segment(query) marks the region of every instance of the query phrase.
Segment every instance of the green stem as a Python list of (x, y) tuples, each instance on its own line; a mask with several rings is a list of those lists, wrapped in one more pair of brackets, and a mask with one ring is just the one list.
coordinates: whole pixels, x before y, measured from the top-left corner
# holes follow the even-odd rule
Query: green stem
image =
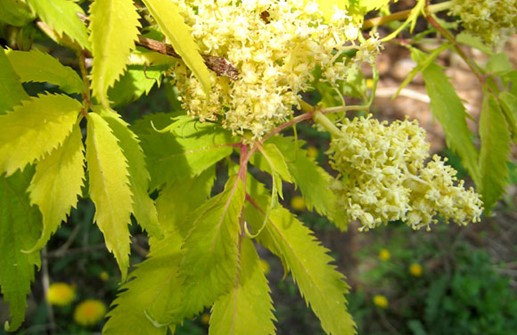
[(341, 137), (342, 135), (341, 131), (336, 126), (332, 121), (321, 112), (319, 111), (315, 111), (313, 115), (313, 120), (320, 125), (332, 135), (332, 136), (337, 137)]
[[(363, 24), (362, 29), (369, 29), (374, 27), (379, 26), (395, 21), (401, 21), (407, 19), (411, 13), (411, 10), (402, 10), (404, 11), (397, 12), (390, 15), (365, 20)], [(449, 9), (453, 2), (449, 1), (441, 3), (435, 4), (428, 7), (429, 12), (435, 13)]]

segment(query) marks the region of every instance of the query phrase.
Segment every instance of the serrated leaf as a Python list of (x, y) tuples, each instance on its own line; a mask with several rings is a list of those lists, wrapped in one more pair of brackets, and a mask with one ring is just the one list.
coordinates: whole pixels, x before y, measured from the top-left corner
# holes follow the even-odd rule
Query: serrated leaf
[(505, 53), (498, 53), (490, 56), (490, 57), (486, 65), (486, 70), (492, 74), (499, 75), (504, 75), (510, 73), (513, 69), (512, 65), (507, 54)]
[(84, 12), (80, 6), (73, 1), (67, 0), (27, 0), (27, 2), (40, 18), (44, 22), (54, 29), (59, 35), (65, 34), (78, 43), (83, 49), (89, 49), (90, 47), (88, 40), (87, 30), (84, 24), (81, 20), (78, 15), (84, 15)]
[(89, 181), (90, 187), (89, 194), (96, 208), (94, 219), (102, 232), (104, 236), (107, 249), (114, 254), (122, 274), (123, 281), (125, 280), (129, 266), (130, 238), (128, 226), (132, 209), (132, 198), (127, 161), (117, 139), (106, 121), (96, 113), (89, 113), (87, 125), (86, 156), (89, 175)]
[(211, 166), (231, 154), (233, 150), (231, 134), (216, 124), (208, 123), (201, 123), (192, 119), (193, 123), (188, 123), (172, 132), (160, 133), (151, 128), (152, 118), (144, 120), (150, 130), (141, 134), (142, 147), (146, 153), (147, 163), (151, 177), (151, 189), (154, 189), (167, 182), (173, 182), (198, 175)]
[(130, 274), (130, 281), (123, 285), (119, 294), (112, 305), (113, 309), (108, 314), (108, 320), (103, 329), (103, 335), (125, 335), (130, 334), (163, 335), (167, 334), (167, 325), (160, 325), (155, 323), (149, 318), (148, 311), (152, 305), (155, 309), (166, 308), (166, 299), (176, 294), (175, 289), (180, 289), (176, 285), (178, 280), (176, 275), (181, 258), (180, 243), (175, 235), (171, 235), (151, 245), (151, 251), (148, 259), (137, 265), (137, 269)]
[(10, 110), (21, 101), (27, 99), (28, 95), (24, 90), (21, 84), (18, 76), (12, 67), (7, 57), (6, 57), (4, 49), (0, 47), (0, 116), (9, 110)]
[(108, 94), (113, 106), (127, 104), (137, 99), (143, 95), (147, 95), (154, 86), (155, 85), (160, 86), (162, 76), (168, 67), (169, 66), (154, 66), (150, 67), (131, 65), (124, 74), (108, 91)]
[(36, 172), (28, 189), (30, 196), (31, 204), (37, 205), (42, 213), (43, 221), (43, 230), (40, 237), (36, 243), (28, 252), (36, 251), (42, 248), (70, 212), (71, 208), (76, 206), (83, 185), (84, 173), (84, 149), (82, 141), (81, 130), (77, 123), (72, 132), (67, 138), (61, 146), (57, 148), (39, 162), (36, 168)]
[[(280, 258), (286, 269), (290, 271), (299, 288), (302, 295), (307, 303), (321, 321), (322, 327), (327, 334), (356, 334), (355, 325), (351, 316), (347, 311), (345, 295), (348, 291), (348, 286), (344, 280), (344, 276), (340, 273), (330, 264), (333, 260), (328, 254), (328, 250), (322, 246), (315, 238), (312, 232), (299, 221), (287, 210), (281, 207), (277, 207), (271, 212), (267, 223), (258, 236), (258, 241)], [(253, 202), (246, 207), (245, 218), (255, 231), (261, 229), (266, 206), (269, 201), (265, 187), (248, 175), (249, 184), (248, 191)]]
[(210, 199), (195, 212), (192, 218), (192, 230), (186, 238), (182, 247), (184, 251), (178, 276), (183, 280), (184, 287), (181, 293), (181, 298), (173, 303), (170, 308), (172, 312), (172, 319), (175, 324), (198, 313), (205, 307), (213, 304), (218, 297), (230, 291), (236, 277), (238, 265), (238, 244), (240, 233), (240, 216), (244, 203), (244, 186), (241, 180), (230, 178), (224, 191)]
[(496, 99), (491, 93), (485, 92), (479, 124), (479, 132), (481, 141), (480, 158), (480, 163), (481, 183), (479, 186), (479, 191), (482, 197), (484, 203), (485, 211), (488, 212), (502, 195), (507, 182), (508, 172), (508, 165), (507, 163), (510, 152), (510, 134), (506, 120)]
[(0, 0), (0, 22), (4, 22), (8, 24), (13, 26), (22, 27), (28, 24), (34, 20), (34, 16), (27, 4), (21, 1), (17, 0)]
[(290, 137), (277, 136), (268, 140), (277, 145), (277, 146), (284, 155), (286, 159), (287, 166), (296, 186), (299, 187), (305, 201), (306, 207), (310, 210), (314, 209), (319, 213), (328, 217), (341, 229), (346, 229), (344, 223), (337, 220), (335, 216), (336, 206), (336, 201), (334, 193), (329, 191), (329, 187), (332, 177), (312, 159), (308, 157), (306, 150), (299, 148), (305, 142), (301, 141), (295, 142), (294, 138)]
[(431, 100), (430, 107), (433, 114), (438, 120), (443, 127), (448, 147), (459, 155), (463, 165), (478, 186), (480, 182), (480, 172), (477, 164), (478, 160), (478, 153), (471, 139), (472, 135), (467, 126), (466, 120), (467, 114), (463, 105), (454, 88), (450, 83), (448, 79), (439, 66), (433, 63), (428, 65), (422, 72), (428, 94)]
[(230, 335), (238, 335), (242, 334), (253, 335), (269, 335), (275, 333), (273, 307), (268, 283), (264, 273), (260, 265), (258, 255), (252, 242), (245, 237), (240, 248), (239, 263), (239, 271), (233, 289), (227, 294), (219, 298), (215, 303), (212, 309), (209, 332), (210, 335), (217, 335), (221, 334)]
[(9, 306), (11, 321), (6, 323), (4, 327), (9, 331), (15, 331), (23, 322), (27, 305), (26, 298), (31, 289), (31, 283), (34, 279), (34, 266), (40, 267), (40, 260), (39, 253), (25, 253), (21, 251), (30, 248), (38, 238), (41, 227), (41, 217), (36, 207), (31, 206), (26, 191), (33, 172), (28, 169), (23, 172), (17, 172), (8, 178), (0, 177), (0, 284), (2, 296)]
[(259, 147), (259, 153), (255, 154), (250, 161), (254, 165), (261, 170), (269, 173), (273, 179), (273, 193), (279, 195), (283, 200), (282, 181), (293, 182), (292, 177), (287, 166), (285, 159), (282, 153), (274, 143), (267, 143)]
[(189, 217), (196, 210), (208, 199), (216, 176), (214, 167), (212, 166), (197, 176), (193, 178), (184, 179), (167, 185), (161, 190), (156, 201), (156, 205), (159, 221), (166, 234), (178, 234), (185, 238), (192, 227), (190, 222), (184, 218)]
[(129, 129), (129, 125), (124, 121), (120, 117), (115, 111), (104, 111), (100, 114), (108, 123), (114, 134), (117, 138), (128, 164), (128, 169), (131, 192), (133, 196), (133, 213), (139, 225), (148, 232), (151, 236), (162, 238), (163, 234), (161, 230), (155, 205), (153, 201), (148, 194), (148, 189), (150, 177), (145, 163), (145, 159), (139, 140), (135, 134)]
[(126, 67), (130, 53), (134, 49), (138, 34), (138, 29), (140, 26), (138, 14), (132, 0), (95, 0), (91, 6), (90, 11), (90, 39), (92, 47), (93, 60), (91, 76), (93, 78), (91, 83), (93, 94), (105, 106), (109, 106), (108, 95), (108, 90), (121, 75)]
[(144, 3), (164, 34), (170, 41), (175, 50), (195, 76), (201, 84), (207, 96), (211, 89), (210, 73), (203, 59), (199, 53), (197, 45), (193, 39), (190, 32), (190, 27), (184, 22), (184, 18), (180, 14), (179, 9), (175, 3), (171, 1), (155, 0), (143, 0)]
[(502, 92), (499, 94), (499, 98), (501, 105), (502, 109), (504, 113), (513, 136), (512, 137), (513, 141), (517, 143), (517, 96), (514, 95), (508, 92)]
[(77, 100), (64, 95), (53, 95), (49, 94), (23, 101), (21, 105), (16, 106), (12, 111), (4, 115), (0, 115), (0, 172), (5, 172), (10, 175), (17, 170), (40, 159), (62, 144), (72, 130), (82, 106)]
[(30, 51), (19, 51), (11, 50), (7, 52), (7, 56), (11, 65), (23, 82), (45, 82), (59, 86), (64, 91), (68, 93), (81, 93), (83, 86), (82, 81), (78, 74), (71, 68), (63, 65), (55, 58), (50, 55), (35, 49)]

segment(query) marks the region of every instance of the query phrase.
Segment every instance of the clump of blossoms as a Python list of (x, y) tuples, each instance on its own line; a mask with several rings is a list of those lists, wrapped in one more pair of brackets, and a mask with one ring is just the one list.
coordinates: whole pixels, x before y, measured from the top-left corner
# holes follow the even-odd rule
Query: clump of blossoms
[(479, 36), (486, 44), (497, 48), (502, 47), (507, 37), (514, 31), (517, 26), (517, 2), (514, 0), (453, 0), (450, 10), (451, 13), (459, 16), (465, 29), (475, 36)]
[(456, 171), (436, 155), (427, 163), (429, 146), (425, 139), (424, 130), (418, 126), (416, 121), (396, 121), (390, 124), (368, 117), (351, 120), (346, 119), (341, 126), (341, 135), (332, 139), (329, 151), (331, 159), (331, 166), (340, 173), (333, 183), (332, 187), (338, 198), (338, 203), (343, 209), (348, 220), (360, 220), (362, 230), (371, 229), (389, 221), (398, 220), (404, 221), (414, 229), (427, 228), (440, 217), (462, 224), (478, 221), (482, 212), (482, 203), (478, 194), (471, 189), (465, 189), (462, 181), (457, 180)]
[[(202, 120), (218, 120), (235, 134), (248, 136), (254, 139), (259, 139), (273, 128), (289, 119), (293, 113), (293, 107), (299, 107), (299, 94), (308, 89), (314, 79), (313, 72), (315, 68), (321, 68), (322, 80), (332, 85), (346, 78), (346, 70), (354, 64), (364, 61), (372, 61), (379, 48), (379, 42), (375, 36), (367, 40), (366, 47), (361, 47), (360, 25), (343, 11), (337, 10), (330, 22), (325, 22), (315, 1), (301, 0), (268, 1), (264, 0), (213, 1), (199, 0), (175, 0), (192, 29), (192, 34), (199, 46), (201, 54), (226, 58), (239, 72), (237, 80), (211, 74), (213, 87), (208, 102), (200, 83), (183, 64), (178, 64), (175, 70), (176, 83), (185, 109), (192, 115)], [(349, 60), (339, 57), (345, 49), (358, 49), (355, 60)]]

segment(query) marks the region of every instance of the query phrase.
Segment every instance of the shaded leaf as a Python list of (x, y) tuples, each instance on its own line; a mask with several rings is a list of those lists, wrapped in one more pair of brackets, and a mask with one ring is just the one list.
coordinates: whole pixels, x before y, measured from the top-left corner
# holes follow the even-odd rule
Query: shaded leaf
[(477, 164), (478, 160), (478, 153), (471, 139), (472, 135), (467, 126), (466, 120), (467, 114), (463, 105), (454, 88), (438, 65), (434, 64), (429, 64), (422, 72), (428, 94), (431, 100), (430, 106), (433, 114), (438, 120), (443, 127), (448, 147), (459, 155), (463, 165), (478, 186), (480, 182), (480, 172)]
[(207, 96), (211, 90), (210, 73), (203, 59), (199, 53), (197, 45), (191, 36), (190, 29), (180, 14), (179, 9), (175, 3), (171, 1), (153, 0), (143, 0), (144, 3), (164, 34), (170, 41), (174, 49), (200, 82)]
[(13, 68), (20, 77), (23, 82), (47, 82), (59, 86), (64, 91), (68, 93), (81, 93), (83, 86), (82, 81), (78, 74), (71, 68), (63, 65), (55, 58), (36, 49), (29, 51), (20, 51), (10, 50), (7, 54), (9, 60)]
[(508, 124), (512, 133), (513, 142), (517, 142), (517, 96), (514, 95), (508, 92), (501, 92), (499, 95), (500, 103)]
[(31, 283), (34, 279), (34, 266), (40, 267), (40, 260), (39, 253), (25, 253), (21, 251), (32, 247), (39, 236), (41, 225), (41, 217), (36, 207), (31, 206), (26, 192), (32, 173), (29, 169), (22, 172), (17, 172), (8, 178), (0, 177), (0, 286), (3, 299), (9, 306), (11, 321), (5, 323), (6, 330), (13, 331), (19, 328), (25, 317), (25, 311), (27, 306), (26, 299), (31, 290)]
[(72, 132), (67, 138), (61, 146), (57, 148), (39, 162), (36, 168), (36, 172), (31, 182), (29, 189), (31, 204), (36, 204), (39, 208), (42, 214), (43, 220), (43, 230), (39, 239), (29, 252), (35, 251), (41, 249), (47, 242), (51, 236), (70, 212), (71, 208), (76, 206), (83, 185), (84, 173), (84, 149), (81, 134), (81, 129), (77, 123)]
[(510, 152), (510, 135), (506, 120), (500, 107), (495, 97), (490, 92), (485, 92), (479, 125), (479, 132), (481, 141), (480, 160), (481, 183), (479, 186), (479, 191), (482, 196), (486, 213), (490, 210), (504, 192), (504, 187), (506, 186), (508, 174), (508, 165), (507, 163)]
[[(151, 189), (154, 189), (167, 182), (174, 182), (186, 178), (194, 177), (232, 153), (233, 149), (231, 145), (233, 139), (230, 133), (219, 126), (211, 123), (202, 123), (186, 116), (191, 122), (168, 132), (159, 133), (151, 127), (152, 118), (148, 118), (141, 121), (147, 124), (147, 130), (139, 134), (147, 160), (147, 164), (151, 177)], [(164, 117), (163, 114), (156, 117)]]
[(22, 27), (28, 24), (34, 20), (34, 16), (27, 4), (21, 1), (17, 0), (0, 0), (0, 22), (4, 22), (8, 24), (13, 26)]
[(132, 198), (127, 161), (117, 139), (106, 121), (96, 113), (88, 113), (86, 152), (90, 188), (89, 193), (96, 208), (94, 219), (102, 232), (104, 236), (107, 249), (114, 254), (122, 274), (123, 281), (125, 279), (129, 265), (130, 237), (128, 226), (132, 209)]
[[(305, 300), (320, 320), (323, 328), (327, 334), (356, 334), (355, 325), (351, 316), (347, 311), (345, 295), (349, 290), (342, 274), (337, 271), (334, 266), (330, 264), (333, 260), (328, 254), (328, 250), (317, 241), (312, 232), (299, 221), (287, 210), (281, 207), (277, 207), (270, 213), (268, 221), (262, 232), (258, 237), (258, 241), (280, 258), (286, 270), (291, 272)], [(252, 200), (246, 207), (245, 218), (256, 232), (261, 228), (266, 206), (269, 200), (264, 186), (260, 184), (249, 175), (248, 192)]]
[(232, 290), (227, 294), (220, 297), (215, 303), (213, 307), (210, 319), (210, 323), (209, 334), (218, 335), (218, 334), (237, 335), (243, 334), (252, 335), (267, 335), (275, 333), (273, 309), (268, 283), (262, 268), (259, 262), (259, 258), (252, 242), (248, 238), (243, 238), (240, 246), (239, 263), (239, 270)]
[(79, 17), (79, 14), (84, 15), (84, 12), (80, 6), (73, 1), (67, 0), (27, 0), (27, 2), (40, 18), (51, 27), (60, 35), (64, 33), (77, 42), (83, 49), (89, 49), (90, 47), (88, 40), (87, 30), (84, 24)]
[(93, 62), (91, 75), (92, 79), (91, 83), (93, 94), (105, 106), (109, 105), (107, 92), (109, 87), (111, 87), (124, 71), (131, 51), (135, 48), (135, 44), (138, 34), (138, 29), (140, 26), (138, 14), (132, 0), (95, 0), (90, 8), (90, 28), (91, 32), (90, 39), (92, 46)]
[(162, 76), (167, 68), (167, 66), (158, 66), (148, 67), (131, 65), (113, 86), (108, 90), (108, 94), (113, 106), (127, 104), (139, 98), (143, 95), (147, 95), (154, 86), (155, 85), (160, 86)]
[(1, 115), (10, 110), (21, 101), (27, 99), (28, 97), (21, 84), (18, 76), (12, 67), (7, 57), (6, 57), (4, 49), (0, 47), (0, 115)]
[(78, 101), (67, 96), (49, 94), (23, 101), (21, 105), (16, 106), (12, 111), (4, 115), (0, 115), (0, 172), (5, 172), (9, 175), (46, 155), (62, 144), (64, 140), (68, 137), (72, 130), (82, 106)]

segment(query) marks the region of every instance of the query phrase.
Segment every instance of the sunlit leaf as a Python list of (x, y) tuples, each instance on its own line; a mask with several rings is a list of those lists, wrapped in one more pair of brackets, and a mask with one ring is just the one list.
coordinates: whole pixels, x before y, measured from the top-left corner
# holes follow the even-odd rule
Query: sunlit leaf
[(28, 95), (24, 90), (20, 82), (20, 80), (14, 69), (12, 67), (7, 57), (6, 57), (4, 49), (0, 47), (0, 115), (1, 115), (10, 110), (21, 101), (27, 99)]
[(29, 252), (41, 249), (47, 242), (51, 236), (70, 212), (71, 208), (76, 206), (83, 185), (84, 173), (84, 149), (81, 134), (81, 129), (77, 123), (72, 132), (67, 138), (62, 145), (53, 151), (39, 162), (36, 168), (36, 172), (32, 180), (29, 188), (31, 203), (38, 205), (43, 217), (43, 230), (37, 243), (33, 246)]
[(69, 0), (27, 0), (27, 2), (40, 18), (51, 27), (60, 35), (64, 33), (77, 42), (83, 49), (89, 49), (89, 45), (87, 31), (86, 27), (79, 17), (79, 15), (84, 15), (84, 12), (80, 6), (73, 1)]
[(131, 192), (133, 196), (133, 213), (137, 221), (151, 236), (158, 237), (163, 237), (157, 214), (156, 208), (153, 201), (148, 194), (148, 189), (150, 177), (145, 162), (145, 158), (138, 139), (134, 133), (129, 129), (129, 125), (124, 121), (113, 111), (103, 111), (102, 116), (108, 123), (114, 134), (117, 138), (128, 164), (128, 168)]
[(76, 100), (64, 95), (50, 95), (40, 95), (40, 96), (23, 101), (21, 105), (16, 106), (12, 111), (4, 115), (0, 115), (0, 172), (5, 172), (9, 175), (46, 155), (62, 144), (71, 132), (81, 109), (82, 105)]
[(41, 217), (36, 207), (30, 205), (29, 197), (26, 191), (33, 173), (27, 169), (23, 172), (18, 172), (9, 177), (0, 177), (0, 284), (2, 297), (8, 305), (11, 318), (10, 322), (6, 322), (4, 327), (8, 330), (13, 331), (19, 328), (24, 319), (27, 306), (26, 299), (31, 290), (31, 283), (34, 279), (35, 266), (40, 267), (39, 253), (25, 253), (21, 250), (31, 248), (39, 237), (41, 226)]
[(96, 113), (89, 113), (87, 125), (86, 156), (89, 175), (89, 181), (90, 187), (89, 194), (96, 208), (95, 220), (105, 239), (106, 246), (109, 251), (114, 253), (124, 280), (129, 266), (130, 238), (128, 226), (132, 209), (132, 199), (127, 161), (117, 139), (106, 121)]
[[(266, 225), (258, 236), (258, 241), (270, 250), (281, 259), (287, 271), (291, 271), (293, 278), (296, 282), (304, 299), (320, 320), (323, 328), (327, 334), (356, 334), (355, 325), (347, 309), (345, 295), (349, 290), (342, 274), (337, 271), (334, 266), (330, 264), (333, 260), (328, 254), (328, 250), (317, 241), (312, 232), (299, 221), (287, 210), (281, 207), (276, 207), (270, 214)], [(266, 188), (249, 176), (248, 191), (252, 200), (246, 207), (245, 218), (254, 231), (259, 231), (263, 224), (265, 209), (269, 201)]]
[(270, 295), (268, 283), (262, 268), (259, 262), (259, 258), (253, 244), (249, 239), (245, 238), (241, 243), (239, 257), (239, 271), (233, 288), (229, 293), (219, 298), (215, 303), (213, 307), (210, 319), (210, 323), (209, 334), (214, 335), (224, 334), (231, 335), (238, 335), (242, 334), (253, 335), (267, 335), (275, 333), (273, 309), (272, 301)]
[(108, 90), (120, 76), (126, 67), (131, 50), (135, 49), (135, 44), (138, 34), (138, 29), (140, 26), (138, 14), (132, 0), (95, 0), (90, 8), (90, 28), (91, 32), (90, 39), (92, 46), (93, 61), (92, 76), (92, 87), (93, 95), (101, 101), (104, 106), (109, 106), (108, 95)]
[(55, 58), (48, 54), (35, 49), (30, 51), (20, 51), (10, 50), (7, 54), (9, 60), (13, 68), (20, 77), (23, 82), (45, 82), (59, 86), (64, 91), (68, 93), (80, 93), (83, 88), (82, 80), (79, 76), (72, 68), (63, 65)]
[(0, 22), (4, 22), (10, 25), (15, 26), (22, 27), (28, 24), (34, 20), (34, 15), (31, 11), (27, 4), (21, 1), (17, 0), (0, 0)]
[(191, 36), (190, 29), (185, 23), (183, 18), (180, 14), (179, 9), (175, 3), (169, 0), (142, 0), (153, 17), (157, 22), (161, 30), (170, 41), (174, 49), (193, 73), (203, 86), (205, 92), (208, 96), (211, 87), (210, 78), (210, 73), (203, 59), (199, 53), (197, 45)]

